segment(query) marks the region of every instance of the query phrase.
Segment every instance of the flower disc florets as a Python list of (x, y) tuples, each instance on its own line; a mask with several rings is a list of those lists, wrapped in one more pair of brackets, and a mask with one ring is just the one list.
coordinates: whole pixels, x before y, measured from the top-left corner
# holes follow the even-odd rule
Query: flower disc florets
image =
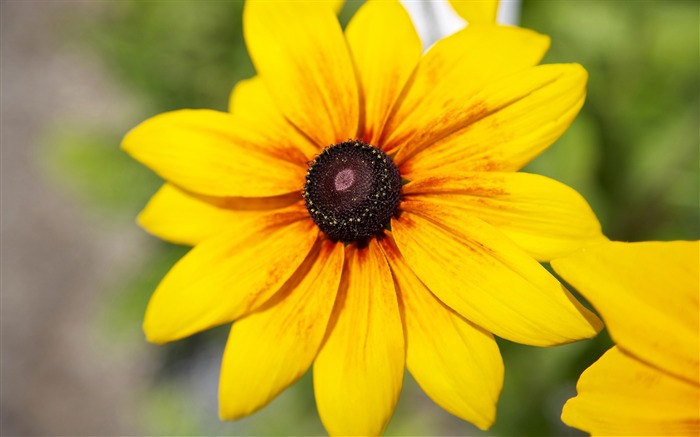
[(359, 141), (346, 141), (324, 149), (309, 166), (303, 194), (307, 208), (313, 220), (331, 239), (349, 242), (366, 240), (376, 235), (387, 226), (399, 204), (402, 182), (398, 169), (390, 157), (378, 148)]

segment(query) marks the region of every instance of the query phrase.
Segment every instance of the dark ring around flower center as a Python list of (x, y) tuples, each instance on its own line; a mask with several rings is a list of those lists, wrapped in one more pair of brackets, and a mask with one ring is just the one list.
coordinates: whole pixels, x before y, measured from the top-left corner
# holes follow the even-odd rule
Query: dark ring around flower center
[(347, 141), (325, 148), (311, 163), (307, 172), (303, 195), (307, 209), (316, 225), (332, 239), (345, 242), (364, 241), (377, 235), (386, 227), (398, 208), (401, 192), (402, 181), (398, 169), (391, 158), (378, 148), (360, 141)]

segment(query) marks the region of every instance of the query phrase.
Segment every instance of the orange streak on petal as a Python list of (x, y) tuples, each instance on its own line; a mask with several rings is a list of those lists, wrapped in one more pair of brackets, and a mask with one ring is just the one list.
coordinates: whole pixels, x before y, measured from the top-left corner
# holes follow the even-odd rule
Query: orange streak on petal
[(376, 241), (371, 240), (368, 247), (358, 249), (355, 245), (347, 245), (345, 268), (333, 317), (330, 323), (326, 341), (317, 358), (314, 367), (314, 387), (319, 413), (326, 429), (332, 435), (377, 435), (381, 433), (392, 415), (401, 389), (405, 357), (403, 333), (394, 285), (389, 267)]
[(265, 405), (304, 374), (315, 358), (324, 336), (335, 299), (343, 267), (344, 249), (342, 244), (326, 240), (317, 243), (305, 261), (274, 297), (252, 314), (236, 322), (233, 326), (223, 359), (219, 393), (220, 403), (220, 416), (225, 419), (236, 419), (252, 413)]

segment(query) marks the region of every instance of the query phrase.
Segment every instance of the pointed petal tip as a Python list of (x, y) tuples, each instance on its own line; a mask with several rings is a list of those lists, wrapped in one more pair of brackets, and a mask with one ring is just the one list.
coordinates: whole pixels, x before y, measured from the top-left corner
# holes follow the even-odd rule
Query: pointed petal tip
[(533, 344), (534, 346), (547, 347), (564, 345), (573, 343), (584, 340), (595, 338), (602, 330), (605, 326), (602, 320), (594, 313), (581, 304), (571, 293), (562, 286), (563, 291), (571, 302), (573, 306), (578, 312), (578, 319), (576, 325), (570, 325), (566, 333), (562, 338), (555, 340), (548, 340), (544, 341), (540, 344)]
[(542, 42), (543, 40), (543, 44), (546, 48), (545, 47), (545, 52), (547, 52), (551, 46), (551, 37), (548, 35), (543, 34), (539, 34), (541, 37)]
[(593, 331), (592, 332), (591, 338), (595, 337), (602, 331), (605, 326), (603, 321), (596, 315), (591, 312), (584, 315), (589, 323)]
[(157, 306), (152, 305), (153, 297), (151, 297), (151, 301), (147, 307), (142, 326), (143, 332), (147, 341), (152, 344), (161, 345), (177, 341), (192, 335), (179, 329), (174, 329), (163, 316), (153, 309)]
[(223, 395), (220, 387), (218, 398), (218, 416), (220, 421), (233, 421), (241, 419), (253, 413), (258, 410), (244, 412), (242, 411), (234, 411), (228, 406), (229, 404), (222, 399)]
[(139, 212), (135, 220), (137, 226), (150, 235), (157, 237), (162, 239), (162, 237), (152, 231), (154, 227), (154, 220), (152, 214), (147, 205), (141, 212)]
[(478, 428), (483, 431), (487, 431), (492, 427), (495, 422), (496, 418), (495, 412), (496, 408), (496, 405), (494, 405), (494, 413), (492, 416), (488, 416), (490, 417), (485, 416), (480, 420), (474, 420), (472, 423)]
[(144, 321), (142, 327), (143, 332), (146, 339), (149, 343), (158, 345), (162, 345), (174, 340), (172, 340), (167, 338), (160, 333), (157, 328), (150, 320), (147, 316)]
[(582, 318), (582, 330), (580, 339), (587, 339), (596, 337), (605, 326), (602, 320), (593, 312), (587, 308), (562, 285), (562, 288), (564, 292), (579, 312)]
[(249, 411), (237, 411), (230, 409), (232, 408), (227, 407), (228, 403), (223, 401), (222, 398), (221, 391), (219, 392), (218, 411), (218, 416), (220, 421), (235, 421), (246, 417), (258, 411), (262, 407)]

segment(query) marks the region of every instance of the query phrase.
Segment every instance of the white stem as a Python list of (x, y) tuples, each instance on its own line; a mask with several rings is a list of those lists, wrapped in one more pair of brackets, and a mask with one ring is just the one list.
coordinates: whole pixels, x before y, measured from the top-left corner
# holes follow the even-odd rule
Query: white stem
[(520, 18), (521, 0), (500, 0), (497, 16), (497, 22), (501, 24), (507, 25), (518, 26), (520, 22)]
[[(437, 41), (463, 28), (467, 24), (453, 9), (447, 0), (400, 0), (407, 10), (415, 25), (425, 50)], [(520, 9), (520, 0), (501, 0), (498, 11), (497, 20), (500, 24), (517, 25), (519, 21)]]

